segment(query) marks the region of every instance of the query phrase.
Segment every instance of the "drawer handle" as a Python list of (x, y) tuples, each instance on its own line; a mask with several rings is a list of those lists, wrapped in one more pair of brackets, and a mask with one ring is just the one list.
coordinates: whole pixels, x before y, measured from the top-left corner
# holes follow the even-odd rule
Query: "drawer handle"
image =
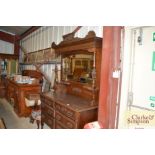
[(50, 116), (52, 113), (52, 111), (48, 110), (47, 112)]
[(73, 125), (69, 122), (67, 122), (67, 126), (70, 128), (73, 128)]
[(73, 115), (73, 113), (69, 111), (67, 111), (67, 116), (72, 117)]
[(50, 105), (51, 107), (51, 102), (47, 102), (49, 106)]

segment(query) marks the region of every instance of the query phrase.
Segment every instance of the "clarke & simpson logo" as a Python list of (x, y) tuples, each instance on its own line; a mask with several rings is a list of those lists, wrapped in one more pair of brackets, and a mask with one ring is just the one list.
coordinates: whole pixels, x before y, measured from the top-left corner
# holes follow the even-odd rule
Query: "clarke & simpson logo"
[(154, 126), (155, 128), (155, 112), (150, 111), (148, 112), (147, 112), (143, 111), (145, 112), (139, 111), (127, 111), (126, 114), (125, 120), (127, 125), (135, 127), (140, 126), (144, 126), (142, 127), (147, 126)]

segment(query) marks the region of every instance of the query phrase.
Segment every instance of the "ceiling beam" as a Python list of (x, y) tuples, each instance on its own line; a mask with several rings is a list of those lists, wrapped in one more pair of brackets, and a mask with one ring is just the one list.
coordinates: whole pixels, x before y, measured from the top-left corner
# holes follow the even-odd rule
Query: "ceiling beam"
[(7, 42), (14, 43), (15, 39), (15, 36), (4, 32), (0, 31), (0, 40), (6, 41)]
[(42, 26), (33, 26), (30, 28), (22, 34), (20, 36), (20, 40), (24, 38), (30, 34), (31, 33), (35, 31)]

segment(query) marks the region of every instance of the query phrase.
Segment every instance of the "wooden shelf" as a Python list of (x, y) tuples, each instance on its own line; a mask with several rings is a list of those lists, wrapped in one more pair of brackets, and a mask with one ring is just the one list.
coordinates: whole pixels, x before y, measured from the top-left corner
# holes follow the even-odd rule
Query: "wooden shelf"
[[(32, 62), (28, 63), (20, 63), (20, 65), (33, 65), (46, 64), (55, 64), (56, 62), (56, 61), (49, 61), (45, 62), (38, 62), (30, 63)], [(57, 61), (57, 65), (58, 64), (59, 64), (62, 63)]]

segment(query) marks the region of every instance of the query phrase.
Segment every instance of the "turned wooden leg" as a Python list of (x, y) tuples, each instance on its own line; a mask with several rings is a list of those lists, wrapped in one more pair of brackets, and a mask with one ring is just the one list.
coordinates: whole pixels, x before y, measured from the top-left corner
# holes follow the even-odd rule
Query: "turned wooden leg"
[(39, 130), (40, 125), (40, 121), (38, 120), (36, 120), (37, 126)]
[(43, 129), (44, 123), (45, 122), (41, 121), (41, 129)]

